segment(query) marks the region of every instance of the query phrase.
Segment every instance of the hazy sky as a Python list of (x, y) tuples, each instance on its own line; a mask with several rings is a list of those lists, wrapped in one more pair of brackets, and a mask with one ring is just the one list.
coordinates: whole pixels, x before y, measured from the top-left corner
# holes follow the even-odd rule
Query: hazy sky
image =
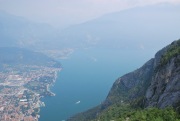
[(51, 25), (58, 26), (68, 26), (66, 25), (81, 23), (103, 15), (109, 13), (138, 6), (150, 5), (152, 4), (165, 3), (180, 4), (180, 0), (0, 0), (0, 9), (19, 16), (23, 16), (31, 20), (41, 22), (50, 23)]

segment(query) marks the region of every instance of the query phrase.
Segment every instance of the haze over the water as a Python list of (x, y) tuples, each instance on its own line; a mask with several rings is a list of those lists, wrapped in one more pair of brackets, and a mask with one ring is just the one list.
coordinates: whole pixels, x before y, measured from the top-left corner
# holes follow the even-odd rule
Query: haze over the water
[[(157, 51), (176, 40), (180, 38), (180, 0), (0, 0), (0, 71), (0, 104), (0, 120), (16, 118), (21, 118), (16, 120), (24, 120), (28, 117), (32, 115), (40, 114), (40, 121), (61, 121), (75, 114), (86, 110), (100, 104), (104, 105), (98, 109), (106, 109), (104, 100), (108, 93), (114, 83), (115, 91), (109, 93), (118, 92), (116, 96), (111, 96), (114, 101), (119, 100), (118, 104), (127, 104), (129, 97), (134, 97), (138, 100), (131, 100), (133, 105), (149, 98), (145, 95), (145, 91), (148, 84), (152, 84), (149, 89), (148, 95), (152, 95), (152, 104), (158, 104), (162, 101), (154, 102), (154, 94), (164, 91), (165, 92), (155, 96), (160, 97), (166, 93), (166, 87), (171, 90), (164, 80), (169, 80), (174, 77), (169, 76), (170, 71), (176, 73), (171, 75), (175, 75), (178, 70), (176, 67), (176, 59), (178, 48), (176, 43), (169, 51), (167, 48), (159, 53), (154, 60), (149, 61), (154, 55)], [(156, 84), (152, 75), (156, 75), (159, 79), (158, 74), (163, 77), (158, 86), (157, 90), (154, 91)], [(44, 105), (40, 101), (41, 98), (46, 106), (39, 112), (39, 105)], [(119, 88), (123, 87), (121, 91), (123, 96), (116, 99), (119, 95)], [(58, 76), (56, 83), (54, 81), (57, 74), (62, 68), (62, 72)], [(171, 70), (165, 73), (164, 67)], [(166, 100), (170, 98), (163, 97), (158, 99)], [(177, 73), (175, 80), (180, 77)], [(139, 69), (131, 73), (128, 73), (138, 68)], [(160, 57), (163, 54), (162, 63)], [(48, 97), (55, 94), (57, 95), (53, 97)], [(140, 67), (148, 61), (141, 69)], [(106, 104), (113, 104), (111, 101)], [(115, 84), (114, 81), (119, 78)], [(174, 81), (171, 86), (173, 88)], [(54, 83), (54, 87), (50, 86)], [(170, 64), (167, 64), (169, 60)]]
[(180, 4), (180, 0), (0, 0), (0, 10), (2, 10), (15, 15), (22, 16), (31, 20), (38, 22), (48, 23), (56, 27), (66, 27), (70, 25), (82, 23), (89, 20), (99, 17), (105, 14), (119, 11), (139, 6), (144, 6), (148, 5), (161, 4), (168, 3), (173, 4), (175, 5)]

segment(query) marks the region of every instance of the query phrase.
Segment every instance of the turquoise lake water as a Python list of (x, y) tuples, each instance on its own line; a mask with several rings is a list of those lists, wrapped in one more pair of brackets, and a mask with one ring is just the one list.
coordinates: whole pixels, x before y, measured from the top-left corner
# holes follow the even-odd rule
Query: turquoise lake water
[[(125, 51), (121, 52), (117, 50), (96, 50), (90, 49), (81, 51), (79, 50), (74, 52), (68, 59), (59, 61), (62, 63), (63, 70), (58, 74), (58, 78), (53, 87), (51, 87), (51, 91), (57, 95), (53, 97), (46, 97), (41, 100), (45, 103), (46, 107), (41, 108), (40, 115), (40, 121), (62, 121), (75, 114), (86, 110), (99, 104), (105, 99), (113, 83), (116, 79), (124, 74), (140, 67), (155, 54), (152, 51), (149, 53), (142, 51)], [(78, 100), (81, 102), (77, 104)]]

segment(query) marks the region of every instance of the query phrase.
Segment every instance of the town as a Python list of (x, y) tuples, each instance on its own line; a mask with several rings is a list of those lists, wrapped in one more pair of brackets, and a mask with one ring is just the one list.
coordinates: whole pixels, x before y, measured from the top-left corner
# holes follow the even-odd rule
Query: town
[(45, 96), (54, 96), (55, 94), (50, 91), (49, 87), (53, 85), (53, 84), (56, 80), (58, 72), (62, 69), (60, 68), (43, 66), (31, 65), (18, 65), (14, 66), (10, 65), (4, 65), (4, 67), (3, 71), (0, 71), (0, 120), (3, 121), (38, 121), (38, 120), (40, 116), (39, 115), (40, 107), (45, 106), (44, 102), (41, 102), (40, 99)]

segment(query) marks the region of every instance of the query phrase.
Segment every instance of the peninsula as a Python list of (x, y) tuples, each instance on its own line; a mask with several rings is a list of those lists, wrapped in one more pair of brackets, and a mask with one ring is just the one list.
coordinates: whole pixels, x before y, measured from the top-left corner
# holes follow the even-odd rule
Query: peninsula
[[(15, 59), (11, 61), (10, 62), (11, 58), (7, 53), (0, 61), (0, 115), (0, 120), (3, 121), (18, 121), (22, 120), (27, 121), (38, 121), (38, 120), (40, 116), (39, 115), (40, 107), (45, 106), (45, 104), (39, 100), (45, 96), (54, 96), (55, 94), (51, 92), (49, 88), (56, 80), (58, 72), (62, 69), (59, 63), (39, 53), (37, 53), (21, 49), (14, 49), (14, 47), (10, 54), (11, 54), (16, 58), (12, 58)], [(8, 48), (1, 48), (1, 52), (2, 54), (4, 49), (5, 50)], [(26, 57), (25, 55), (30, 54), (31, 52), (31, 56)], [(20, 51), (21, 55), (17, 55)], [(36, 62), (35, 63), (32, 61), (36, 60)], [(7, 49), (11, 49), (13, 48), (9, 48)], [(43, 62), (40, 64), (38, 63)], [(3, 56), (3, 54), (0, 55)]]

